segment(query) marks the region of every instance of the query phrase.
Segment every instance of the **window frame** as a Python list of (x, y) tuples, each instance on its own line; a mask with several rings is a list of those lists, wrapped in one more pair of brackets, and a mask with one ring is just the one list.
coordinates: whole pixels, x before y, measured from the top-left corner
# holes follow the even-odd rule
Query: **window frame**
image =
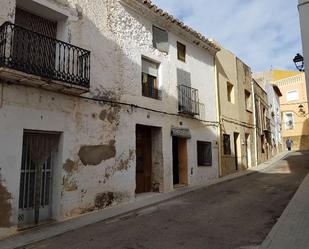
[(244, 90), (245, 98), (245, 106), (247, 111), (252, 112), (252, 93), (246, 89)]
[(227, 81), (227, 101), (230, 103), (234, 104), (235, 102), (234, 86), (231, 82)]
[[(211, 167), (213, 165), (212, 154), (212, 143), (209, 141), (200, 141), (198, 140), (196, 144), (197, 144), (197, 163), (198, 167)], [(205, 152), (206, 155), (206, 151), (208, 145), (210, 149), (210, 153), (209, 157), (205, 156), (209, 159), (207, 160), (205, 160), (205, 157), (203, 162), (199, 160), (201, 159), (200, 156), (199, 152), (202, 150), (204, 154)], [(202, 146), (204, 147), (199, 147)]]
[[(223, 154), (226, 155), (230, 155), (232, 154), (231, 147), (231, 135), (227, 134), (223, 134)], [(228, 150), (226, 150), (225, 143), (225, 138), (228, 138), (229, 143), (228, 148)]]
[[(152, 37), (153, 47), (161, 52), (168, 54), (169, 52), (169, 38), (168, 31), (162, 28), (155, 25), (152, 25)], [(166, 44), (167, 42), (167, 48), (165, 49), (163, 49), (157, 46), (157, 43), (155, 37), (155, 31), (156, 29), (161, 31), (162, 32), (166, 33), (167, 39)]]
[[(177, 42), (177, 56), (178, 60), (179, 60), (185, 63), (186, 61), (186, 45), (178, 41)], [(183, 51), (184, 55), (182, 56), (180, 52), (182, 51), (183, 48)]]
[[(157, 62), (146, 57), (142, 56), (141, 61), (141, 68), (142, 66), (141, 73), (141, 80), (142, 92), (142, 96), (159, 100), (161, 100), (161, 95), (159, 87), (159, 75), (160, 63)], [(156, 65), (157, 75), (152, 75), (146, 72), (144, 72), (143, 67), (143, 63), (144, 61), (148, 63), (152, 63)], [(154, 85), (152, 88), (152, 89), (156, 90), (152, 93), (150, 90), (148, 79), (153, 79)], [(145, 94), (143, 90), (144, 85), (146, 86), (147, 92), (150, 92), (147, 94)], [(147, 82), (144, 81), (144, 78), (146, 74), (147, 76)]]
[[(295, 120), (294, 113), (292, 112), (284, 112), (284, 119), (285, 129), (286, 131), (293, 130), (295, 127)], [(292, 118), (292, 128), (288, 128), (287, 125), (286, 116), (287, 114), (291, 114)]]
[[(287, 102), (290, 102), (299, 100), (299, 91), (296, 89), (289, 91), (286, 93), (286, 98)], [(297, 95), (298, 96), (294, 99), (289, 99), (288, 97), (290, 93), (294, 93), (294, 91)]]

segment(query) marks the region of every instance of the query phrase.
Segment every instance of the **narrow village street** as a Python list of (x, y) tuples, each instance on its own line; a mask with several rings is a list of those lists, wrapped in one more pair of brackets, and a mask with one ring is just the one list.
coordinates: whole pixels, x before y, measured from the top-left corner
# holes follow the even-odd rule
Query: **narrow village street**
[(286, 158), (279, 161), (263, 173), (257, 173), (202, 189), (186, 195), (124, 217), (88, 226), (23, 248), (32, 249), (36, 248), (52, 249), (56, 248), (69, 249), (103, 249), (107, 248), (120, 249), (141, 249), (198, 248), (221, 249), (246, 248), (261, 244), (291, 199), (304, 178), (309, 171), (309, 152), (293, 152)]

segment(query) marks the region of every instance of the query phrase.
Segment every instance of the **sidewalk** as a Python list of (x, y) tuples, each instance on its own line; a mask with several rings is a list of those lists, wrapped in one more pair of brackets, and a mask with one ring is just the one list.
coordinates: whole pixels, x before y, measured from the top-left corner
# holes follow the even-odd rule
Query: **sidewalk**
[(289, 153), (283, 152), (269, 161), (249, 170), (224, 177), (214, 181), (209, 182), (205, 184), (193, 187), (188, 187), (180, 188), (168, 193), (155, 193), (139, 196), (134, 200), (128, 203), (87, 214), (72, 219), (43, 226), (33, 229), (24, 231), (1, 241), (0, 242), (0, 248), (3, 249), (15, 248), (50, 238), (91, 224), (103, 221), (125, 215), (157, 204), (199, 189), (204, 188), (210, 185), (216, 184), (235, 179), (242, 176), (264, 171), (278, 161), (286, 156)]
[(305, 249), (309, 248), (309, 173), (302, 183), (294, 196), (274, 227), (273, 228), (259, 249)]

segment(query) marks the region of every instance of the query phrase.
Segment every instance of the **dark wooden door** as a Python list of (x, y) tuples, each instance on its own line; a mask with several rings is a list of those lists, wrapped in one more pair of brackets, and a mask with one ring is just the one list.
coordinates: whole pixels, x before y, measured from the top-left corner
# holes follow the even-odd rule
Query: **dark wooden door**
[(151, 190), (151, 171), (152, 167), (151, 138), (151, 127), (147, 126), (137, 125), (136, 128), (136, 191), (134, 192), (139, 193), (150, 192)]
[(173, 161), (173, 185), (178, 184), (180, 183), (179, 170), (179, 154), (178, 143), (178, 139), (177, 137), (173, 137), (172, 140), (173, 146), (172, 144)]
[(234, 133), (234, 143), (235, 159), (235, 169), (238, 170), (238, 145), (239, 133)]
[(44, 76), (52, 76), (55, 68), (56, 45), (55, 40), (57, 33), (57, 22), (55, 22), (33, 14), (21, 9), (17, 8), (15, 18), (15, 24), (28, 30), (35, 32), (31, 34), (17, 27), (14, 33), (13, 55), (17, 69), (21, 69), (24, 67), (32, 73), (45, 74)]

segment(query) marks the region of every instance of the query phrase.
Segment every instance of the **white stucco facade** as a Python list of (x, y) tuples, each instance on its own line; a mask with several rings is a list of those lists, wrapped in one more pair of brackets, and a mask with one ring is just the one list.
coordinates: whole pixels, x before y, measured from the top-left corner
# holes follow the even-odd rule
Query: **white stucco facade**
[[(11, 84), (5, 77), (0, 80), (0, 187), (1, 194), (0, 205), (6, 210), (2, 214), (3, 221), (0, 225), (0, 238), (16, 231), (18, 222), (20, 183), (20, 176), (23, 148), (23, 135), (26, 130), (50, 132), (55, 132), (60, 136), (52, 173), (51, 218), (58, 221), (97, 209), (135, 199), (136, 177), (136, 125), (144, 125), (160, 129), (153, 149), (156, 156), (152, 161), (156, 168), (156, 183), (160, 192), (173, 191), (173, 161), (171, 128), (189, 129), (191, 136), (187, 141), (188, 165), (187, 176), (189, 185), (197, 185), (218, 178), (218, 127), (216, 81), (214, 59), (216, 49), (208, 47), (203, 42), (188, 32), (169, 22), (138, 1), (133, 5), (115, 0), (94, 1), (70, 0), (53, 1), (49, 0), (27, 0), (27, 10), (36, 14), (42, 11), (50, 18), (58, 23), (57, 38), (91, 51), (91, 72), (90, 91), (82, 96), (89, 98), (111, 100), (111, 104), (32, 87), (25, 84)], [(194, 118), (178, 114), (177, 68), (190, 73), (192, 87), (198, 89), (199, 100), (205, 107), (205, 112)], [(158, 86), (162, 93), (162, 101), (142, 96), (141, 77), (142, 57), (150, 59), (159, 64)], [(161, 52), (153, 47), (152, 30), (153, 24), (163, 28), (168, 32), (169, 54)], [(199, 167), (197, 160), (197, 141), (211, 141), (212, 165), (207, 167)], [(6, 21), (14, 22), (16, 5), (16, 0), (10, 0), (1, 5), (0, 14), (0, 24)], [(186, 63), (177, 60), (177, 40), (186, 46)], [(17, 0), (17, 7), (24, 8), (25, 2)], [(113, 197), (106, 201), (106, 195)]]
[[(309, 14), (309, 1), (307, 0), (299, 0), (298, 2), (298, 6), (300, 18), (301, 33), (302, 39), (302, 43), (304, 58), (305, 68), (308, 68), (309, 62)], [(306, 75), (307, 87), (307, 96), (309, 96), (309, 83), (308, 78), (309, 80), (309, 74), (308, 70), (305, 70)]]

